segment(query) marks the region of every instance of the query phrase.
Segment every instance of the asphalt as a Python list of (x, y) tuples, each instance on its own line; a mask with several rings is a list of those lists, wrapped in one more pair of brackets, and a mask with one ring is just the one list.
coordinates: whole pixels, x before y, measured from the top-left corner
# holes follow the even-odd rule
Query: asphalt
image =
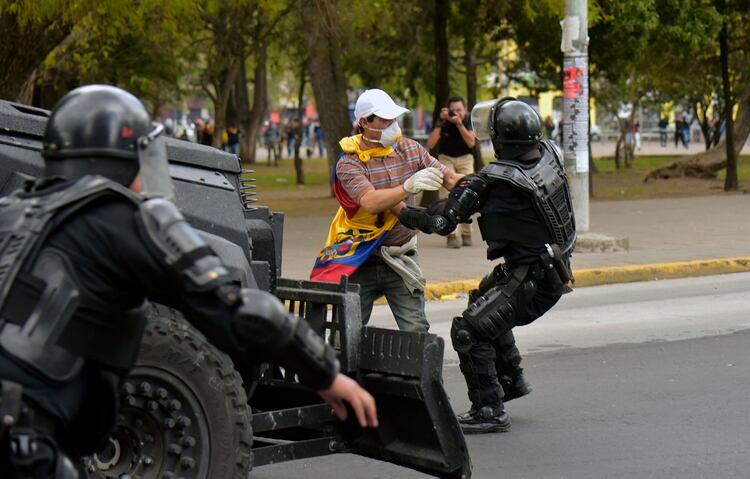
[[(606, 253), (573, 253), (572, 262), (577, 287), (601, 284), (608, 284), (750, 271), (750, 194), (724, 194), (691, 198), (596, 202), (590, 204), (590, 232), (628, 238), (629, 251)], [(418, 248), (420, 261), (427, 283), (426, 296), (430, 299), (449, 299), (476, 286), (479, 279), (493, 268), (486, 258), (486, 251), (474, 222), (474, 246), (447, 250), (444, 237), (420, 234)], [(306, 279), (326, 238), (331, 216), (285, 218), (282, 276), (297, 279)]]

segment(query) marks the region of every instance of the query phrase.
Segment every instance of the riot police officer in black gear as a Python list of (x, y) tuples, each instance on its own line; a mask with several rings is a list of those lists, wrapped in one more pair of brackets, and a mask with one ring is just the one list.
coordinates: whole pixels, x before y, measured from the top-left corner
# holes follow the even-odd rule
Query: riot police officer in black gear
[(351, 404), (362, 426), (377, 426), (374, 399), (355, 382), (339, 373), (334, 351), (302, 320), (288, 313), (278, 299), (266, 292), (242, 289), (233, 283), (221, 261), (169, 200), (171, 185), (163, 139), (140, 101), (122, 89), (95, 84), (70, 91), (53, 110), (46, 129), (42, 154), (46, 161), (46, 176), (0, 201), (0, 470), (3, 478), (85, 478), (77, 458), (99, 451), (114, 427), (119, 387), (136, 360), (146, 320), (142, 311), (146, 298), (180, 310), (213, 344), (232, 356), (249, 350), (294, 369), (305, 384), (317, 390), (342, 418), (346, 416), (345, 402)]
[(478, 139), (491, 139), (496, 158), (478, 173), (465, 176), (452, 191), (447, 201), (428, 210), (408, 209), (399, 216), (402, 223), (431, 233), (448, 234), (458, 223), (470, 221), (471, 214), (480, 213), (478, 221), (483, 240), (488, 244), (487, 254), (488, 260), (503, 259), (469, 296), (469, 307), (452, 323), (451, 338), (460, 360), (460, 368), (466, 380), (472, 408), (458, 417), (465, 433), (508, 431), (511, 419), (504, 410), (503, 402), (528, 394), (531, 390), (520, 367), (521, 359), (512, 331), (513, 327), (531, 323), (550, 309), (568, 289), (567, 283), (571, 278), (569, 258), (576, 239), (574, 218), (561, 153), (552, 141), (542, 140), (540, 119), (536, 111), (521, 101), (511, 97), (477, 104), (472, 112), (472, 121)]

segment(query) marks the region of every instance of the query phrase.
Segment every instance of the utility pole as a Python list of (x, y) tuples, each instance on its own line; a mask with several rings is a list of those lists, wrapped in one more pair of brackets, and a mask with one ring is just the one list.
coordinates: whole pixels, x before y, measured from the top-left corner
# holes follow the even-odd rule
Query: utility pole
[(563, 93), (562, 146), (566, 170), (570, 186), (577, 231), (582, 234), (589, 231), (589, 150), (588, 121), (589, 113), (587, 0), (565, 0), (565, 19), (561, 21), (562, 33), (561, 51), (563, 52)]

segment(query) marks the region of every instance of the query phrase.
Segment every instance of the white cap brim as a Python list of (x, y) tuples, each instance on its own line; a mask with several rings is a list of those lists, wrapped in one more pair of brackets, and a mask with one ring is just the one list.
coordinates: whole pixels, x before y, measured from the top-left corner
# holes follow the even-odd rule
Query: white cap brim
[(374, 111), (373, 110), (373, 114), (383, 119), (387, 120), (391, 120), (397, 118), (405, 113), (409, 112), (409, 110), (394, 104), (386, 107), (382, 107)]

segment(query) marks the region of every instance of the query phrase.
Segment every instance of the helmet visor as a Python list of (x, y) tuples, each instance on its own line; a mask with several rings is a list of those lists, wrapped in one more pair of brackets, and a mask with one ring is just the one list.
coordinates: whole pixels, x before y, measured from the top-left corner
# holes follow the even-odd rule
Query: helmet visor
[(491, 131), (490, 118), (492, 110), (498, 101), (497, 99), (492, 99), (476, 104), (471, 111), (471, 119), (472, 127), (477, 139), (481, 141), (491, 139)]
[(174, 194), (173, 187), (169, 173), (166, 146), (165, 140), (163, 134), (164, 130), (161, 125), (156, 125), (149, 134), (138, 139), (138, 158), (142, 185), (141, 194), (147, 197), (163, 197), (169, 199), (173, 199)]

